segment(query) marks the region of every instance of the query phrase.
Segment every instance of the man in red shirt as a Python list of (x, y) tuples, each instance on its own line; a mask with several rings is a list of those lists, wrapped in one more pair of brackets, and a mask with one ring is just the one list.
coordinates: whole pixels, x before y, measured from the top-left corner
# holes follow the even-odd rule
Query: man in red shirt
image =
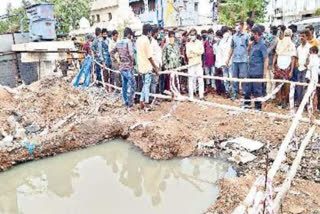
[[(214, 76), (215, 74), (215, 63), (214, 46), (215, 42), (214, 37), (214, 31), (211, 29), (208, 30), (208, 35), (207, 39), (204, 44), (204, 51), (205, 49), (204, 57), (204, 61), (205, 75), (208, 76)], [(206, 79), (205, 82), (205, 93), (207, 93), (213, 90), (216, 90), (216, 87), (215, 80), (211, 79)]]

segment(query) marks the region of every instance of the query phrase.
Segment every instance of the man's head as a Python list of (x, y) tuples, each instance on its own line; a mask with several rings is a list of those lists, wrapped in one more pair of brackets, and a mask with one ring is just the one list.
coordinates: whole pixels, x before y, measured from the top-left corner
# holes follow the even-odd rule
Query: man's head
[(142, 31), (143, 35), (148, 36), (150, 37), (151, 35), (152, 30), (152, 26), (150, 24), (146, 24), (144, 25), (143, 26), (143, 30)]
[(152, 30), (152, 37), (155, 39), (157, 39), (159, 33), (159, 29), (157, 27), (153, 27)]
[(119, 34), (117, 30), (113, 30), (115, 31), (112, 31), (112, 39), (115, 41), (119, 40), (118, 39)]
[(108, 36), (108, 32), (106, 28), (103, 28), (102, 31), (102, 36), (104, 40), (106, 40)]
[(270, 29), (270, 33), (274, 36), (276, 36), (278, 32), (278, 28), (275, 26), (271, 26)]
[(194, 42), (197, 38), (197, 33), (196, 29), (191, 29), (189, 33), (189, 39)]
[(173, 31), (169, 31), (169, 35), (168, 33), (169, 39), (169, 44), (174, 44), (175, 40), (175, 32)]
[(263, 35), (264, 32), (265, 34), (265, 26), (263, 25), (259, 25), (258, 26), (261, 30)]
[(95, 33), (96, 37), (100, 37), (102, 33), (102, 32), (101, 28), (98, 27), (95, 29)]
[(229, 28), (226, 26), (222, 26), (221, 29), (222, 33), (224, 34), (229, 31)]
[(308, 36), (308, 31), (304, 30), (306, 31), (301, 31), (300, 34), (300, 39), (302, 44), (305, 45), (306, 44), (308, 39), (307, 34)]
[(94, 37), (92, 35), (88, 34), (87, 36), (86, 34), (86, 39), (89, 43), (93, 41)]
[(235, 28), (236, 32), (238, 32), (242, 33), (243, 31), (244, 25), (243, 21), (239, 21), (236, 23), (236, 27)]
[(206, 40), (208, 35), (208, 32), (206, 30), (202, 30), (201, 32), (201, 36), (202, 40)]
[(254, 22), (252, 19), (247, 19), (246, 21), (247, 27), (247, 31), (250, 32), (251, 32), (255, 23)]
[(310, 54), (313, 54), (318, 55), (319, 51), (318, 47), (314, 46), (310, 48)]
[(311, 33), (308, 35), (308, 39), (310, 40), (313, 38), (314, 32), (314, 27), (311, 25), (310, 25), (306, 27), (306, 31), (307, 30)]
[(133, 30), (132, 32), (131, 28), (126, 27), (124, 30), (124, 38), (132, 39), (134, 34), (133, 35)]
[(218, 30), (217, 32), (216, 30), (216, 37), (220, 39), (223, 37), (223, 33), (222, 30)]
[(261, 37), (263, 32), (262, 33), (261, 27), (257, 26), (256, 26), (252, 28), (252, 35), (255, 42), (258, 42), (259, 41)]
[(297, 28), (298, 30), (297, 25), (292, 24), (287, 28), (291, 29), (293, 34), (297, 33)]
[(213, 40), (214, 36), (214, 31), (211, 27), (208, 31), (208, 38), (211, 42)]
[(284, 33), (286, 29), (286, 26), (284, 25), (279, 25), (278, 28), (278, 36), (280, 40), (282, 40), (284, 36)]

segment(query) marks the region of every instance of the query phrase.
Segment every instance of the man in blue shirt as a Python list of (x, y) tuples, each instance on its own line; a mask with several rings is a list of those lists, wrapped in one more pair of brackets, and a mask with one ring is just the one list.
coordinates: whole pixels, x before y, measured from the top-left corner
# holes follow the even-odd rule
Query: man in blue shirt
[[(231, 58), (232, 58), (231, 73), (233, 78), (247, 78), (248, 74), (248, 52), (249, 38), (248, 34), (244, 33), (243, 34), (244, 23), (240, 20), (237, 24), (236, 29), (236, 33), (233, 35), (231, 45), (231, 49), (229, 54), (229, 58), (227, 62), (227, 67), (229, 67)], [(232, 85), (233, 91), (232, 100), (233, 100), (237, 99), (239, 91), (239, 83), (237, 82), (233, 82)], [(242, 92), (243, 96), (245, 96), (244, 92), (246, 91), (247, 84), (243, 82), (242, 87)]]
[(96, 64), (95, 68), (98, 84), (100, 87), (101, 85), (102, 79), (101, 70), (106, 68), (106, 64), (103, 43), (102, 32), (101, 28), (96, 28), (95, 32), (96, 36), (96, 37), (91, 47), (94, 57), (95, 60), (103, 66)]
[[(250, 51), (249, 61), (248, 78), (257, 79), (261, 78), (262, 79), (266, 75), (268, 68), (268, 53), (267, 48), (263, 39), (262, 36), (263, 33), (261, 27), (257, 26), (252, 29), (252, 37), (253, 43), (251, 48)], [(253, 82), (246, 85), (249, 86), (245, 89), (248, 90), (244, 92), (245, 96), (245, 100), (250, 100), (252, 95), (253, 95), (254, 98), (262, 97), (263, 95), (263, 83), (255, 83)], [(260, 110), (262, 109), (262, 105), (260, 101), (256, 101), (255, 104), (255, 108), (256, 110)], [(251, 103), (251, 102), (246, 101), (245, 103), (245, 107), (250, 107)]]

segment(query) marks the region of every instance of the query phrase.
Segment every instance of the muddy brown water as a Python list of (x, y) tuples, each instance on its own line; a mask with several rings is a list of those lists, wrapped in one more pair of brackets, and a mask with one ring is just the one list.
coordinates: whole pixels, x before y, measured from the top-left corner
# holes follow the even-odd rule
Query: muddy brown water
[(131, 145), (121, 140), (116, 140), (111, 142), (74, 152), (63, 154), (55, 157), (20, 165), (6, 172), (0, 174), (0, 214), (130, 214), (172, 214), (177, 213), (192, 214), (203, 213), (218, 197), (218, 191), (217, 181), (224, 177), (236, 177), (236, 172), (224, 161), (198, 157), (160, 161), (151, 160)]

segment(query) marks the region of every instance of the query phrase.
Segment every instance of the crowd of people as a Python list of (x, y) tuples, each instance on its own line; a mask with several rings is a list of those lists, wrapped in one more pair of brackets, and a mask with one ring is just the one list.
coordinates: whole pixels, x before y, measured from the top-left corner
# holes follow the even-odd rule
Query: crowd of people
[[(243, 79), (280, 79), (307, 83), (311, 81), (318, 82), (319, 68), (319, 59), (318, 54), (319, 42), (315, 37), (313, 25), (308, 26), (300, 32), (295, 25), (285, 26), (270, 26), (267, 30), (264, 25), (255, 24), (253, 20), (248, 19), (245, 23), (241, 21), (237, 22), (235, 28), (223, 26), (214, 33), (214, 29), (203, 30), (198, 33), (196, 29), (185, 31), (181, 29), (174, 29), (170, 30), (145, 24), (142, 30), (142, 35), (138, 36), (129, 28), (124, 28), (123, 38), (119, 39), (119, 34), (116, 30), (109, 32), (105, 29), (96, 28), (95, 37), (88, 35), (87, 40), (83, 47), (86, 54), (92, 56), (96, 62), (95, 70), (98, 86), (102, 85), (102, 81), (122, 87), (124, 104), (129, 109), (135, 104), (135, 91), (141, 92), (139, 108), (150, 110), (150, 93), (156, 93), (163, 94), (170, 89), (170, 81), (176, 81), (178, 88), (182, 94), (188, 94), (191, 99), (198, 95), (200, 100), (205, 100), (208, 94), (220, 95), (233, 100), (242, 99), (242, 108), (252, 108), (252, 101), (254, 101), (253, 105), (256, 110), (262, 110), (261, 100), (252, 98), (262, 97), (273, 92), (278, 85), (273, 82), (244, 82), (240, 84), (236, 81), (207, 79), (202, 76), (212, 76), (229, 77)], [(276, 101), (279, 108), (287, 108), (289, 101), (289, 84), (283, 84), (276, 96)], [(294, 99), (296, 107), (300, 104), (307, 88), (303, 86), (297, 86)], [(181, 68), (180, 72), (186, 72), (189, 76), (180, 76), (176, 79), (171, 79), (169, 74), (161, 74), (161, 71), (170, 71)], [(317, 99), (320, 93), (313, 92), (313, 109), (317, 109)], [(119, 70), (120, 74), (110, 71)], [(102, 79), (102, 70), (106, 71)], [(107, 90), (112, 90), (109, 86)]]

